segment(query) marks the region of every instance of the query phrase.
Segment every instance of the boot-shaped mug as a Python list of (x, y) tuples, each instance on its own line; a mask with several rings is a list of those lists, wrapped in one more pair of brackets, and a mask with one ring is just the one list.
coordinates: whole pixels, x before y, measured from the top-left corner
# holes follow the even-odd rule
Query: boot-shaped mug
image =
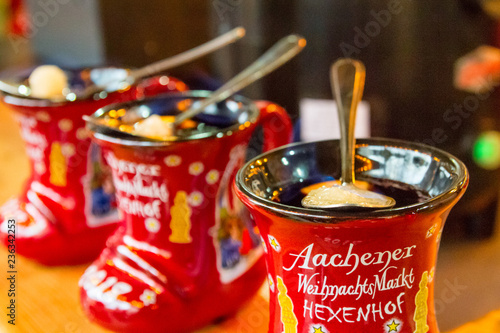
[[(55, 103), (45, 99), (27, 98), (6, 94), (1, 97), (2, 112), (11, 111), (20, 125), (21, 136), (25, 142), (31, 173), (21, 194), (5, 203), (0, 209), (0, 241), (8, 246), (15, 236), (16, 253), (46, 265), (68, 265), (84, 263), (95, 259), (105, 246), (106, 239), (116, 228), (121, 218), (118, 211), (109, 168), (103, 161), (100, 149), (96, 144), (92, 144), (82, 116), (91, 114), (104, 105), (140, 98), (162, 92), (186, 90), (185, 84), (176, 79), (164, 76), (144, 79), (139, 83), (124, 90), (108, 93), (97, 94), (87, 99)], [(107, 76), (124, 70), (117, 68), (107, 68)], [(10, 227), (12, 221), (15, 221), (15, 235)], [(22, 76), (18, 82), (24, 81)]]
[[(257, 126), (262, 126), (262, 140), (256, 140), (255, 151), (262, 142), (262, 150), (268, 150), (289, 142), (291, 137), (291, 123), (284, 109), (270, 102), (253, 102), (242, 97), (236, 96), (207, 109), (194, 119), (199, 123), (197, 128), (183, 132), (169, 141), (137, 141), (97, 131), (92, 135), (104, 152), (104, 158), (111, 168), (119, 206), (125, 216), (125, 224), (109, 240), (106, 248), (80, 279), (81, 304), (90, 319), (111, 330), (127, 332), (188, 332), (235, 313), (242, 304), (254, 295), (264, 282), (266, 271), (259, 233), (245, 208), (234, 194), (232, 184), (237, 171), (243, 164), (249, 151), (248, 143)], [(174, 110), (184, 109), (209, 93), (197, 91), (178, 95), (173, 94), (118, 106), (99, 112), (99, 117), (112, 120), (117, 108), (125, 109), (125, 118), (136, 119), (154, 114), (168, 115)]]
[(360, 184), (394, 198), (397, 202), (395, 208), (378, 210), (334, 210), (306, 209), (301, 206), (301, 200), (311, 189), (322, 185), (329, 186), (340, 178), (339, 141), (325, 141), (290, 145), (259, 156), (249, 162), (239, 172), (236, 179), (237, 194), (250, 210), (261, 233), (265, 245), (270, 293), (270, 314), (269, 333), (323, 332), (380, 333), (396, 332), (439, 333), (434, 310), (434, 282), (436, 259), (443, 226), (450, 210), (463, 194), (468, 183), (468, 174), (464, 164), (452, 156), (436, 148), (414, 143), (384, 139), (357, 140), (356, 178)]

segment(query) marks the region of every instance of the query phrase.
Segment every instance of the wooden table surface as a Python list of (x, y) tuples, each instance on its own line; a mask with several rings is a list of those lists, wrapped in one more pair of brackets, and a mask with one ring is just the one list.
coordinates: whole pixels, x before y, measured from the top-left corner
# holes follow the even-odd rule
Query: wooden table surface
[[(7, 252), (4, 247), (0, 247), (0, 308), (2, 308), (0, 319), (0, 332), (19, 332), (36, 333), (40, 332), (71, 333), (89, 333), (109, 332), (88, 321), (82, 312), (79, 304), (78, 289), (78, 281), (85, 269), (85, 265), (78, 266), (49, 268), (41, 266), (17, 255), (16, 317), (16, 326), (8, 325), (5, 308), (10, 303), (7, 293), (8, 287), (5, 275), (7, 275)], [(11, 116), (4, 111), (0, 109), (0, 204), (20, 192), (21, 187), (28, 174), (28, 165), (23, 144), (19, 136), (18, 129)], [(216, 325), (206, 328), (196, 333), (218, 333), (227, 332), (256, 333), (267, 332), (268, 314), (267, 291), (264, 285), (260, 292), (243, 308), (238, 312), (236, 316)], [(449, 333), (496, 333), (500, 332), (500, 310), (491, 313), (479, 321), (465, 325)]]

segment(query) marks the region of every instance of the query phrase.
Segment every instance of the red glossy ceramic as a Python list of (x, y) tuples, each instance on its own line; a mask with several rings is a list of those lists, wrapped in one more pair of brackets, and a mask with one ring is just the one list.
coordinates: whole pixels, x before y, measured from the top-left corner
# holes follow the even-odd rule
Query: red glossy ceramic
[(242, 168), (236, 179), (237, 193), (254, 217), (263, 238), (269, 275), (270, 297), (270, 315), (269, 332), (294, 332), (321, 333), (347, 332), (351, 333), (388, 332), (438, 333), (433, 300), (435, 267), (442, 228), (450, 210), (463, 194), (468, 182), (468, 175), (465, 166), (453, 156), (432, 147), (407, 142), (379, 139), (357, 141), (357, 179), (369, 181), (382, 180), (400, 183), (429, 194), (426, 200), (387, 210), (360, 211), (327, 211), (308, 209), (290, 203), (299, 198), (300, 188), (315, 183), (338, 178), (340, 174), (340, 165), (338, 157), (338, 141), (328, 141), (287, 146), (257, 157)]
[(96, 258), (104, 247), (106, 238), (115, 230), (120, 219), (117, 208), (109, 169), (103, 162), (100, 149), (97, 145), (92, 144), (82, 116), (91, 114), (97, 109), (107, 104), (134, 99), (163, 92), (185, 90), (185, 85), (176, 79), (164, 77), (147, 79), (125, 91), (97, 95), (90, 99), (59, 103), (52, 103), (48, 100), (23, 98), (9, 95), (3, 96), (1, 106), (5, 111), (13, 112), (20, 126), (31, 168), (31, 175), (25, 184), (23, 192), (16, 198), (11, 199), (0, 208), (0, 241), (7, 244), (7, 219), (15, 219), (16, 223), (15, 244), (17, 253), (46, 265), (68, 265), (86, 262)]
[[(291, 135), (291, 123), (285, 111), (277, 105), (266, 102), (252, 102), (236, 96), (210, 109), (200, 120), (222, 124), (229, 121), (231, 125), (221, 129), (203, 130), (170, 142), (136, 141), (94, 132), (94, 139), (102, 147), (105, 159), (111, 168), (119, 206), (124, 214), (125, 224), (108, 242), (107, 246), (100, 256), (86, 271), (80, 281), (81, 302), (85, 312), (92, 320), (105, 327), (116, 331), (137, 332), (188, 332), (235, 313), (242, 304), (254, 295), (265, 279), (266, 273), (260, 239), (247, 211), (234, 194), (232, 183), (237, 171), (245, 161), (248, 143), (256, 127), (262, 124), (264, 149), (270, 149), (289, 142)], [(199, 91), (186, 94), (163, 96), (104, 110), (98, 114), (106, 117), (119, 107), (142, 116), (154, 113), (165, 114), (169, 108), (178, 109), (207, 94)]]

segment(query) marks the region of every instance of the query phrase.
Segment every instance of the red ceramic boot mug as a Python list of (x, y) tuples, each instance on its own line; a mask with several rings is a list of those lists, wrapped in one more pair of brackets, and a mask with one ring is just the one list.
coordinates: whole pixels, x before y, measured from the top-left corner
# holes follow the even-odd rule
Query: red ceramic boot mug
[[(80, 281), (81, 300), (84, 311), (93, 321), (112, 330), (130, 332), (187, 332), (234, 313), (241, 305), (255, 294), (265, 279), (266, 271), (260, 237), (247, 211), (235, 195), (232, 184), (237, 171), (244, 163), (250, 138), (259, 124), (263, 127), (263, 149), (270, 149), (289, 142), (291, 135), (291, 123), (285, 111), (277, 105), (266, 102), (255, 102), (236, 96), (209, 108), (197, 118), (205, 126), (167, 142), (130, 140), (95, 132), (94, 139), (102, 147), (105, 159), (111, 168), (119, 206), (124, 215), (125, 225), (111, 238), (102, 254), (86, 271)], [(208, 92), (191, 92), (177, 95), (172, 94), (103, 109), (98, 114), (105, 118), (122, 107), (128, 114), (125, 118), (147, 117), (152, 114), (167, 114), (208, 95)]]
[[(100, 148), (92, 143), (81, 116), (91, 114), (97, 109), (108, 104), (163, 92), (185, 90), (185, 85), (177, 79), (165, 77), (149, 78), (126, 90), (105, 94), (98, 94), (89, 99), (55, 103), (42, 99), (25, 98), (11, 95), (2, 96), (1, 106), (14, 114), (20, 126), (31, 168), (31, 175), (25, 184), (24, 189), (20, 196), (5, 203), (0, 209), (0, 241), (8, 245), (8, 220), (15, 220), (16, 226), (15, 240), (17, 253), (46, 265), (68, 265), (88, 262), (96, 258), (104, 247), (107, 237), (115, 230), (120, 219), (116, 205), (109, 167), (103, 163)], [(118, 71), (122, 69), (108, 69)]]
[(412, 332), (416, 333), (439, 332), (434, 311), (434, 279), (436, 259), (442, 230), (449, 211), (462, 195), (468, 183), (468, 174), (464, 164), (452, 156), (436, 148), (409, 142), (381, 139), (357, 140), (356, 179), (397, 200), (393, 209), (375, 210), (319, 210), (302, 208), (300, 201), (314, 184), (338, 179), (340, 175), (339, 146), (337, 141), (327, 141), (290, 145), (259, 156), (246, 164), (239, 172), (236, 179), (237, 194), (254, 216), (265, 244), (270, 292), (270, 315), (269, 332), (352, 333)]

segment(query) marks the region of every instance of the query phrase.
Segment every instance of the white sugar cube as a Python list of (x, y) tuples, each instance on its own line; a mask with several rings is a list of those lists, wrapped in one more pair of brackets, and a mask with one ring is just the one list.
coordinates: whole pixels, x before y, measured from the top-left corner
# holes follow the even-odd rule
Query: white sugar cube
[(29, 78), (29, 83), (32, 96), (38, 98), (46, 98), (63, 97), (63, 90), (68, 87), (68, 79), (64, 71), (58, 67), (53, 65), (43, 65), (36, 68), (31, 74)]
[(173, 135), (173, 128), (172, 123), (169, 123), (163, 120), (161, 116), (157, 115), (153, 115), (136, 124), (135, 127), (134, 133), (141, 136), (153, 138), (158, 139), (165, 139), (168, 137)]

